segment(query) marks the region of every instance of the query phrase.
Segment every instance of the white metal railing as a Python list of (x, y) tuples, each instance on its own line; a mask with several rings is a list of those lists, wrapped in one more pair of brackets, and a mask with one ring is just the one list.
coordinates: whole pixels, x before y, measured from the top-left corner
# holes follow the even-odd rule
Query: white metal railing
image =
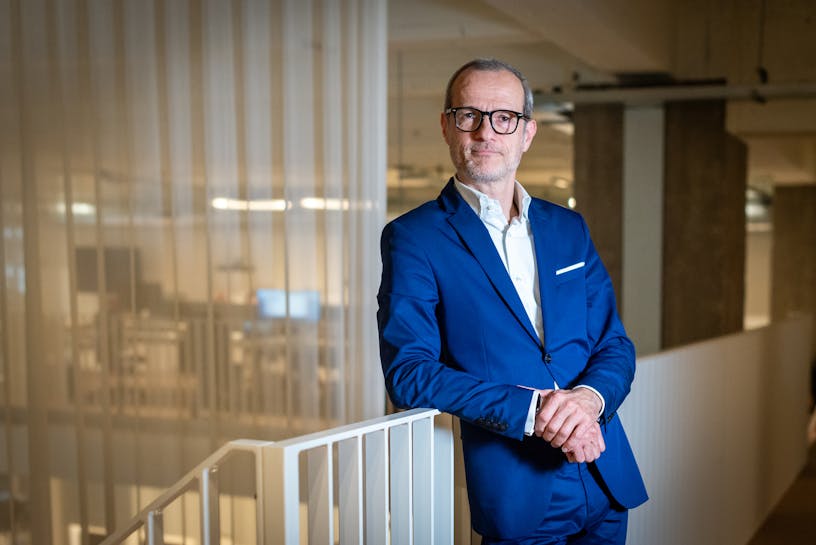
[(236, 440), (223, 446), (145, 508), (125, 526), (105, 539), (103, 545), (122, 543), (143, 531), (146, 543), (160, 545), (165, 543), (165, 510), (190, 490), (197, 490), (200, 498), (201, 544), (210, 545), (221, 543), (219, 488), (219, 466), (240, 451), (254, 455), (256, 543), (273, 545), (381, 543), (404, 544), (452, 544), (454, 512), (453, 493), (453, 442), (451, 417), (430, 409), (416, 409), (279, 442)]

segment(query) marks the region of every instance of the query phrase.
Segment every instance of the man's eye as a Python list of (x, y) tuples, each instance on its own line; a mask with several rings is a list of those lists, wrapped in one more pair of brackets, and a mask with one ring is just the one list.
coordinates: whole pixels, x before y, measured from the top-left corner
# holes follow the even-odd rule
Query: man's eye
[(502, 112), (498, 114), (498, 121), (504, 123), (510, 122), (513, 116), (510, 114)]
[(462, 112), (461, 115), (462, 118), (467, 120), (471, 120), (476, 118), (476, 114), (475, 113), (470, 111), (465, 111), (467, 112)]

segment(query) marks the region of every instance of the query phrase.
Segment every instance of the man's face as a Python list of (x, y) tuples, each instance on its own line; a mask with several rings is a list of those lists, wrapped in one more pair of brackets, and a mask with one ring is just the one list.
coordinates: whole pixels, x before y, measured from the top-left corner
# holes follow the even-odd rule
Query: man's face
[[(522, 119), (514, 133), (506, 135), (498, 134), (494, 131), (486, 115), (483, 119), (481, 125), (475, 132), (465, 132), (457, 129), (452, 115), (442, 113), (441, 120), (443, 136), (449, 147), (451, 158), (460, 180), (465, 183), (492, 183), (504, 181), (509, 183), (513, 181), (523, 153), (527, 151), (537, 130), (534, 119), (528, 122)], [(522, 84), (515, 75), (507, 71), (481, 71), (469, 70), (458, 77), (452, 89), (452, 107), (472, 107), (482, 111), (507, 110), (523, 112), (524, 96)]]

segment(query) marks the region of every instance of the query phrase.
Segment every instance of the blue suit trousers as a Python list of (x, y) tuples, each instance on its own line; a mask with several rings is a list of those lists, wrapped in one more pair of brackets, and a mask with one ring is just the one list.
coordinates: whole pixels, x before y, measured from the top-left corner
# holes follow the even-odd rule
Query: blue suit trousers
[(508, 540), (494, 539), (489, 536), (483, 536), (482, 545), (624, 545), (626, 540), (628, 511), (610, 498), (593, 464), (564, 463), (559, 469), (553, 488), (553, 495), (544, 519), (532, 535)]

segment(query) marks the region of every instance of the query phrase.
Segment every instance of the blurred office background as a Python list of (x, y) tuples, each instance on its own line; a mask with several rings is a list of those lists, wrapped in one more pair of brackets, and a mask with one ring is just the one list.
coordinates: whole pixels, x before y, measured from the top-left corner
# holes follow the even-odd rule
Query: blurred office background
[(0, 543), (91, 543), (123, 522), (223, 442), (235, 438), (280, 439), (384, 414), (387, 407), (379, 366), (375, 320), (380, 231), (386, 220), (436, 196), (452, 171), (438, 122), (448, 76), (471, 57), (488, 56), (510, 61), (527, 75), (536, 94), (539, 133), (518, 175), (529, 193), (584, 212), (614, 281), (624, 319), (642, 355), (767, 324), (816, 307), (816, 8), (810, 0), (614, 0), (578, 2), (519, 0), (0, 0), (0, 412)]

